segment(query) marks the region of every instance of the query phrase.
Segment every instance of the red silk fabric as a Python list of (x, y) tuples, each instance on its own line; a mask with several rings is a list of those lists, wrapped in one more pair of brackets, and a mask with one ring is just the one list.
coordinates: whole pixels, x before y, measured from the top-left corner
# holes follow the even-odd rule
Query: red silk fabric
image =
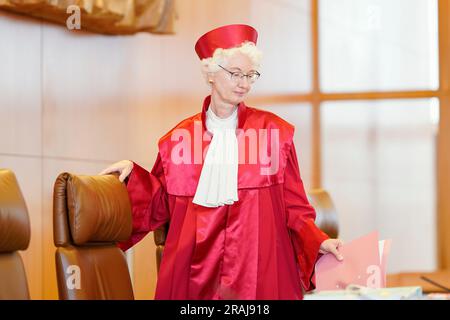
[[(261, 177), (259, 173), (262, 164), (239, 164), (238, 175), (238, 201), (233, 204), (215, 208), (207, 208), (192, 203), (201, 169), (201, 164), (182, 165), (178, 168), (172, 162), (169, 155), (174, 146), (170, 138), (172, 130), (160, 140), (157, 160), (150, 173), (135, 163), (127, 184), (133, 213), (133, 234), (129, 240), (118, 245), (125, 251), (139, 241), (149, 232), (170, 221), (170, 225), (158, 277), (155, 299), (302, 299), (304, 292), (314, 289), (314, 267), (319, 255), (320, 244), (329, 237), (314, 225), (315, 211), (308, 202), (300, 174), (295, 148), (292, 142), (293, 127), (274, 114), (248, 107), (241, 103), (238, 112), (240, 128), (276, 128), (280, 130), (279, 169), (275, 174)], [(192, 129), (195, 120), (202, 121), (204, 130), (204, 116), (210, 97), (206, 97), (202, 112), (180, 123), (176, 128)], [(207, 148), (209, 141), (202, 142), (202, 149)]]
[(236, 47), (247, 41), (253, 42), (256, 45), (258, 35), (256, 30), (252, 27), (248, 25), (238, 24), (228, 25), (214, 29), (206, 33), (199, 38), (195, 46), (195, 51), (201, 60), (213, 56), (215, 50), (218, 48), (226, 49)]

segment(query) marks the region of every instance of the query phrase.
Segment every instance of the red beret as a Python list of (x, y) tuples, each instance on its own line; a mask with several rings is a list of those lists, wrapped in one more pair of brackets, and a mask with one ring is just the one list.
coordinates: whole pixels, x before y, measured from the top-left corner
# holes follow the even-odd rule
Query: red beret
[(200, 59), (212, 57), (214, 52), (218, 48), (227, 49), (239, 46), (247, 40), (256, 44), (258, 35), (256, 30), (252, 26), (241, 24), (234, 24), (220, 27), (212, 30), (206, 33), (199, 38), (195, 46), (195, 50)]

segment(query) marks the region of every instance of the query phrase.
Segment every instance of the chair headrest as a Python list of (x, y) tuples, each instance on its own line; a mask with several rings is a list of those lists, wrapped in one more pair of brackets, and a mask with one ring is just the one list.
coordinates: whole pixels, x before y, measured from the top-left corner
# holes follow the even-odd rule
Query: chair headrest
[(79, 245), (97, 245), (101, 243), (112, 243), (126, 240), (130, 237), (132, 229), (131, 207), (127, 190), (124, 184), (119, 181), (117, 177), (110, 175), (94, 176), (78, 175), (63, 173), (57, 177), (54, 187), (53, 215), (54, 221), (54, 242), (56, 246)]
[(27, 249), (30, 241), (30, 223), (27, 208), (22, 194), (15, 176), (13, 172), (7, 169), (0, 169), (0, 252), (12, 252), (18, 250), (23, 250)]
[(339, 227), (338, 220), (337, 211), (330, 195), (326, 190), (319, 188), (313, 189), (308, 192), (308, 198), (311, 204), (315, 208), (316, 214), (316, 225), (329, 236), (332, 238), (337, 238), (339, 233)]

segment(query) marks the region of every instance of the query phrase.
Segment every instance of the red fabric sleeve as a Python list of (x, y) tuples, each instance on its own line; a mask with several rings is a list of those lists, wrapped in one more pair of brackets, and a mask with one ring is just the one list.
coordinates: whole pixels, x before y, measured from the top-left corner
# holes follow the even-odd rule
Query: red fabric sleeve
[(117, 244), (124, 252), (145, 237), (149, 232), (154, 230), (166, 223), (169, 219), (168, 196), (167, 197), (163, 168), (159, 153), (151, 173), (146, 170), (137, 164), (133, 162), (133, 169), (127, 179), (126, 184), (130, 200), (132, 213), (132, 232), (131, 237), (127, 240)]
[(285, 171), (284, 188), (284, 198), (287, 215), (287, 221), (299, 268), (299, 273), (302, 286), (306, 292), (315, 289), (315, 283), (314, 274), (315, 264), (320, 256), (319, 251), (321, 243), (329, 237), (315, 225), (316, 212), (314, 208), (310, 205), (305, 192), (299, 169), (295, 148), (293, 143), (289, 154)]

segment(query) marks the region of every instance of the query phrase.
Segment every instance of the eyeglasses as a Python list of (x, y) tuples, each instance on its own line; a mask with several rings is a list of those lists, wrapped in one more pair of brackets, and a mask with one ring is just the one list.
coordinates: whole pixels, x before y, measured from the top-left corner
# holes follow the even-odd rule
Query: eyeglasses
[(260, 73), (256, 71), (252, 71), (248, 74), (244, 74), (244, 73), (239, 71), (235, 72), (230, 71), (220, 65), (217, 65), (221, 68), (230, 74), (230, 77), (232, 81), (236, 83), (240, 80), (242, 80), (246, 76), (249, 83), (253, 83), (260, 77)]

